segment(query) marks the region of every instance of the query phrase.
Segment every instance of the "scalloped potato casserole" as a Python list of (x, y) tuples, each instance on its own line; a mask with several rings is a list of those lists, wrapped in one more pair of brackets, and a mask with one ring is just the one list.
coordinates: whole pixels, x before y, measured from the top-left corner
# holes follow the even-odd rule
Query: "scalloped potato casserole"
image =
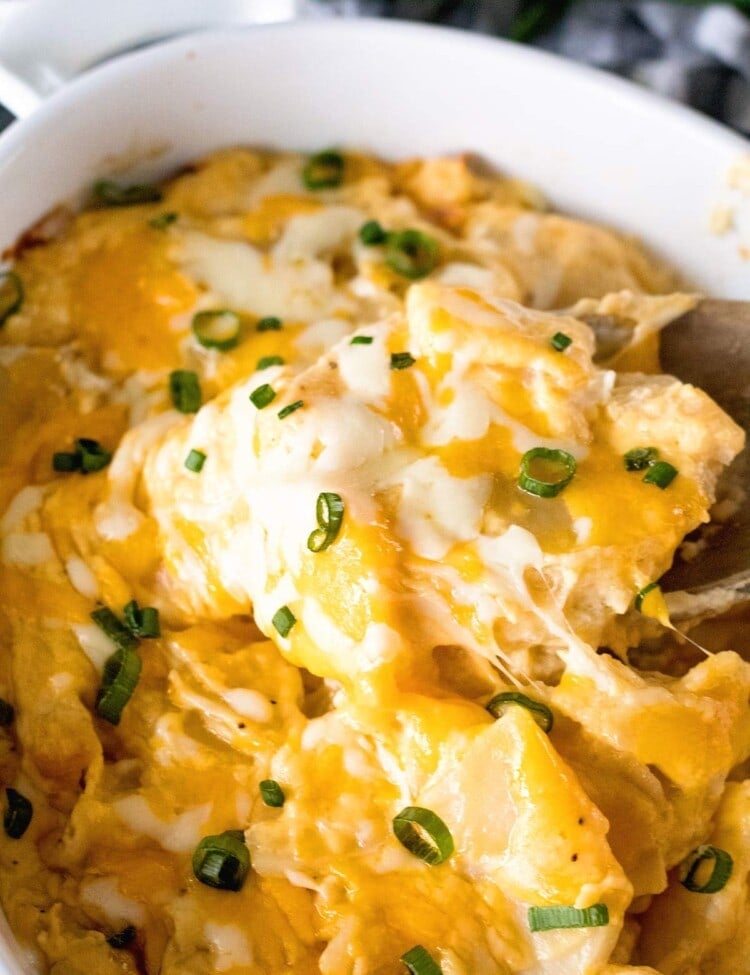
[(550, 211), (534, 187), (486, 172), (469, 156), (388, 163), (361, 154), (326, 151), (310, 157), (233, 148), (198, 162), (161, 187), (97, 183), (95, 206), (76, 215), (56, 211), (26, 235), (0, 281), (0, 802), (0, 903), (32, 969), (55, 975), (392, 975), (646, 975), (747, 975), (750, 971), (750, 706), (750, 666), (732, 649), (697, 656), (677, 639), (666, 653), (656, 639), (670, 625), (658, 582), (685, 536), (708, 519), (719, 474), (743, 446), (743, 433), (703, 392), (658, 371), (658, 331), (697, 303), (636, 240)]

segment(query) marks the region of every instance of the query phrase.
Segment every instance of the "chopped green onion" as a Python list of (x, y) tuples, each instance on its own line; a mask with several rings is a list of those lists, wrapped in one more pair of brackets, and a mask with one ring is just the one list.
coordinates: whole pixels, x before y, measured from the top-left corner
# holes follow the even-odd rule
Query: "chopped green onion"
[(259, 786), (261, 797), (265, 805), (276, 808), (284, 806), (285, 796), (281, 787), (277, 781), (269, 779), (260, 782)]
[(369, 220), (360, 227), (358, 234), (360, 241), (364, 244), (370, 246), (378, 245), (384, 243), (388, 237), (387, 233), (377, 220)]
[(302, 175), (305, 186), (309, 189), (316, 190), (337, 187), (342, 183), (344, 174), (345, 164), (344, 157), (338, 152), (334, 150), (326, 150), (311, 156), (304, 168)]
[(123, 710), (132, 696), (138, 683), (142, 667), (142, 661), (134, 650), (120, 648), (105, 661), (101, 686), (96, 701), (95, 710), (98, 716), (116, 726), (120, 723)]
[(52, 458), (52, 466), (54, 471), (60, 473), (67, 473), (81, 470), (82, 463), (82, 459), (80, 454), (76, 452), (55, 452)]
[(604, 926), (609, 923), (609, 912), (606, 904), (598, 903), (582, 910), (571, 906), (541, 907), (531, 906), (528, 911), (528, 922), (531, 932), (539, 932), (567, 928), (579, 928)]
[(9, 726), (13, 723), (15, 716), (15, 709), (10, 703), (0, 698), (0, 727), (5, 727)]
[(123, 185), (107, 179), (101, 179), (94, 184), (94, 194), (100, 202), (108, 206), (126, 206), (145, 203), (158, 202), (162, 199), (162, 192), (155, 186), (147, 184)]
[(241, 830), (228, 830), (220, 834), (208, 836), (201, 840), (192, 856), (192, 864), (194, 875), (201, 883), (219, 889), (237, 892), (242, 888), (250, 866), (250, 855)]
[(538, 497), (551, 498), (556, 496), (568, 485), (575, 475), (577, 467), (575, 458), (564, 450), (536, 447), (526, 452), (522, 457), (518, 484), (521, 489)]
[(57, 472), (70, 472), (79, 471), (84, 474), (96, 472), (105, 468), (111, 462), (112, 454), (104, 449), (98, 441), (87, 438), (78, 438), (75, 443), (75, 450), (71, 452), (57, 452), (53, 454), (52, 463), (53, 470)]
[(318, 495), (316, 506), (316, 516), (318, 528), (309, 535), (307, 543), (308, 549), (313, 552), (319, 552), (328, 548), (339, 534), (344, 514), (344, 504), (340, 495), (330, 492), (324, 492)]
[(260, 358), (257, 363), (256, 368), (259, 371), (274, 366), (280, 366), (284, 365), (284, 360), (281, 356), (275, 355), (271, 355)]
[(283, 326), (282, 322), (278, 317), (272, 316), (268, 316), (259, 320), (256, 324), (256, 329), (259, 332), (274, 331), (281, 331)]
[(269, 405), (276, 397), (276, 393), (270, 384), (263, 384), (250, 393), (249, 399), (258, 410), (262, 409)]
[(204, 348), (213, 348), (223, 352), (231, 350), (238, 344), (241, 327), (240, 319), (233, 311), (225, 309), (215, 309), (198, 312), (192, 319), (192, 330), (198, 341)]
[(421, 279), (430, 273), (437, 265), (439, 256), (439, 248), (436, 240), (415, 229), (408, 229), (401, 231), (389, 233), (386, 244), (385, 259), (387, 265), (395, 272), (411, 280)]
[(641, 610), (645, 597), (654, 590), (659, 588), (658, 582), (651, 582), (643, 588), (635, 595), (634, 606), (637, 612)]
[(33, 814), (33, 807), (31, 802), (14, 788), (6, 788), (7, 805), (4, 815), (3, 824), (6, 835), (12, 839), (20, 839), (26, 831), (31, 821)]
[(274, 615), (272, 619), (272, 624), (282, 638), (286, 638), (296, 622), (296, 618), (288, 606), (282, 606)]
[(558, 332), (554, 334), (550, 340), (550, 346), (557, 351), (561, 352), (568, 348), (572, 344), (572, 340), (569, 336), (562, 332)]
[[(708, 894), (717, 892), (725, 886), (731, 876), (733, 868), (733, 858), (729, 853), (721, 849), (708, 845), (702, 845), (692, 852), (680, 865), (680, 883), (691, 892)], [(703, 864), (713, 861), (713, 866), (710, 876), (701, 885), (698, 881), (697, 876)]]
[(404, 954), (400, 959), (405, 965), (410, 975), (443, 975), (442, 969), (429, 952), (421, 945), (416, 945)]
[(172, 403), (177, 410), (183, 413), (188, 414), (197, 412), (201, 405), (202, 396), (199, 378), (196, 372), (189, 370), (175, 370), (170, 373), (169, 386)]
[(157, 229), (165, 229), (178, 220), (178, 213), (174, 212), (165, 212), (155, 217), (148, 221), (150, 227)]
[(132, 925), (128, 925), (120, 931), (112, 935), (106, 939), (109, 946), (116, 950), (127, 948), (134, 940), (136, 935), (136, 928)]
[(124, 608), (123, 614), (126, 627), (137, 637), (147, 639), (157, 638), (161, 636), (159, 612), (155, 607), (139, 607), (137, 601), (131, 600)]
[(677, 475), (679, 471), (673, 465), (665, 461), (658, 460), (651, 465), (642, 479), (644, 483), (653, 484), (663, 490), (670, 485)]
[(454, 842), (448, 827), (437, 814), (428, 809), (414, 806), (404, 808), (393, 820), (393, 831), (399, 841), (407, 850), (429, 865), (436, 865), (442, 863), (454, 852)]
[(90, 613), (90, 617), (103, 632), (120, 648), (126, 650), (134, 650), (138, 644), (138, 640), (135, 634), (122, 623), (110, 608), (103, 606)]
[(299, 409), (304, 405), (303, 400), (298, 400), (282, 408), (278, 413), (278, 418), (283, 419), (294, 412)]
[(486, 710), (496, 718), (500, 718), (513, 705), (520, 706), (529, 711), (534, 720), (542, 730), (548, 733), (552, 730), (554, 720), (552, 712), (548, 706), (531, 698), (520, 692), (510, 691), (498, 693), (486, 704)]
[(0, 328), (4, 325), (8, 318), (20, 310), (24, 300), (24, 290), (20, 277), (13, 271), (0, 272)]
[(636, 447), (626, 452), (623, 456), (623, 461), (625, 466), (628, 471), (639, 471), (644, 470), (650, 467), (657, 461), (659, 454), (658, 448), (653, 447)]
[(196, 473), (200, 473), (207, 459), (207, 455), (202, 451), (195, 449), (191, 449), (185, 460), (184, 465), (189, 471)]
[(390, 357), (390, 368), (393, 370), (402, 370), (408, 368), (414, 364), (417, 360), (408, 352), (400, 352), (396, 353), (392, 353)]
[(373, 341), (373, 336), (360, 335), (359, 336), (355, 336), (350, 340), (350, 345), (370, 345)]
[(76, 441), (76, 448), (81, 458), (81, 470), (84, 474), (98, 471), (104, 469), (110, 462), (112, 458), (112, 454), (104, 449), (98, 441), (87, 438), (78, 438)]

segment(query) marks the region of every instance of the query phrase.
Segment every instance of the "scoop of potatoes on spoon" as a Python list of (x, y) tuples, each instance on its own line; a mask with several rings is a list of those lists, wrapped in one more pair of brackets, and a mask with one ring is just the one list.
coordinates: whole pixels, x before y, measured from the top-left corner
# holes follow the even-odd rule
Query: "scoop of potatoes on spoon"
[[(744, 449), (722, 475), (717, 489), (719, 519), (695, 532), (695, 544), (689, 545), (690, 558), (678, 553), (671, 568), (660, 581), (673, 621), (687, 620), (723, 613), (750, 599), (750, 452), (747, 441)], [(704, 299), (695, 308), (666, 326), (660, 333), (660, 361), (663, 371), (704, 390), (741, 426), (750, 441), (750, 302)]]
[[(659, 356), (661, 371), (704, 390), (744, 430), (747, 438), (745, 447), (721, 476), (711, 522), (697, 529), (680, 548), (670, 569), (659, 581), (672, 621), (688, 623), (727, 612), (750, 599), (750, 450), (747, 442), (750, 438), (750, 302), (703, 299), (659, 331)], [(618, 320), (618, 316), (594, 315), (584, 316), (595, 334), (596, 348), (594, 359), (604, 365), (616, 361), (632, 340), (632, 322)]]

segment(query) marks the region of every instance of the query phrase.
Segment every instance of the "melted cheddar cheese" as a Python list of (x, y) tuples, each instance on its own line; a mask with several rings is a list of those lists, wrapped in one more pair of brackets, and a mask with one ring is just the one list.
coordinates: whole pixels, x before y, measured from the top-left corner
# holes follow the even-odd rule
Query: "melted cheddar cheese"
[[(635, 240), (549, 212), (536, 190), (514, 180), (477, 174), (468, 158), (385, 162), (347, 153), (341, 185), (311, 189), (301, 156), (235, 149), (216, 153), (164, 185), (159, 201), (84, 211), (14, 261), (25, 299), (0, 330), (0, 593), (0, 699), (14, 710), (0, 732), (0, 784), (6, 788), (6, 830), (0, 837), (0, 904), (37, 970), (54, 975), (268, 975), (378, 975), (407, 970), (400, 957), (422, 944), (445, 975), (737, 975), (746, 974), (750, 808), (743, 771), (750, 754), (750, 666), (730, 650), (663, 673), (630, 665), (628, 653), (651, 633), (645, 614), (667, 621), (658, 592), (635, 599), (667, 569), (683, 537), (709, 518), (718, 476), (742, 446), (742, 433), (703, 392), (657, 372), (657, 331), (696, 303)], [(160, 634), (136, 643), (141, 673), (115, 724), (99, 707), (119, 638), (90, 615), (105, 607), (120, 617), (131, 600), (159, 611)], [(202, 838), (239, 830), (251, 867), (238, 891), (203, 884), (191, 861)], [(398, 842), (392, 819), (414, 805), (438, 815), (453, 839), (452, 855), (432, 865)], [(731, 853), (735, 871), (719, 894), (692, 894), (679, 885), (679, 863), (706, 842)], [(539, 447), (570, 459), (574, 476), (554, 498), (530, 493), (518, 478), (528, 452)], [(430, 236), (438, 260), (419, 281), (402, 274), (387, 248), (405, 229)], [(229, 310), (238, 328), (233, 348), (205, 346), (193, 326), (200, 313)], [(625, 467), (623, 455), (650, 446), (679, 473), (664, 489)], [(97, 441), (112, 459), (93, 473), (55, 471), (54, 454), (74, 454), (80, 437)], [(321, 551), (308, 544), (323, 495), (340, 497), (344, 516)], [(605, 923), (532, 931), (534, 911), (586, 912), (595, 906)], [(190, 371), (201, 386), (201, 408), (181, 413), (169, 390), (173, 370)], [(523, 705), (492, 714), (489, 699), (514, 690), (547, 707), (555, 723), (544, 730)], [(20, 837), (8, 826), (9, 802), (19, 792), (34, 810)], [(265, 805), (259, 786), (270, 779), (282, 786), (283, 806)], [(359, 230), (370, 220), (392, 236), (368, 244)]]

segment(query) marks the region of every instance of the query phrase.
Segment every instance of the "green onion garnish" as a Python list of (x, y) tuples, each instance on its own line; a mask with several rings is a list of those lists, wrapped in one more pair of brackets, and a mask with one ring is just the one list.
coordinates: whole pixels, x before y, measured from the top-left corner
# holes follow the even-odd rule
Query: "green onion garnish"
[(14, 788), (6, 788), (7, 807), (4, 813), (3, 824), (6, 835), (12, 839), (20, 839), (26, 831), (31, 821), (33, 814), (33, 807), (31, 802)]
[(123, 710), (131, 698), (138, 683), (142, 667), (142, 661), (134, 650), (120, 648), (105, 661), (101, 687), (96, 700), (95, 709), (97, 715), (115, 726), (120, 723)]
[(454, 851), (454, 842), (448, 827), (437, 814), (428, 809), (414, 806), (404, 808), (393, 820), (393, 831), (397, 838), (408, 851), (430, 865), (437, 865), (446, 860)]
[(284, 360), (281, 356), (275, 355), (269, 355), (271, 356), (266, 356), (259, 359), (256, 366), (256, 370), (260, 371), (273, 366), (280, 366), (284, 365)]
[(644, 483), (653, 484), (663, 490), (670, 485), (677, 475), (679, 471), (673, 465), (665, 461), (660, 460), (653, 462), (642, 479)]
[(15, 716), (15, 709), (10, 703), (0, 698), (0, 727), (5, 727), (9, 726), (13, 723)]
[(126, 627), (130, 630), (133, 635), (139, 638), (150, 639), (161, 637), (159, 611), (154, 607), (139, 607), (137, 601), (131, 600), (124, 608), (123, 614)]
[(101, 446), (98, 441), (87, 438), (78, 438), (76, 441), (76, 447), (81, 457), (81, 470), (84, 474), (101, 470), (107, 466), (111, 461), (112, 455)]
[(609, 912), (606, 904), (598, 903), (582, 910), (571, 906), (541, 907), (531, 906), (528, 911), (528, 922), (531, 932), (539, 932), (565, 928), (578, 928), (604, 926), (609, 923)]
[(313, 552), (319, 552), (328, 548), (336, 538), (339, 533), (344, 513), (344, 504), (340, 495), (330, 492), (324, 492), (318, 495), (316, 503), (316, 516), (318, 528), (309, 535), (307, 543), (308, 549)]
[(120, 931), (112, 935), (106, 939), (109, 946), (116, 950), (127, 948), (134, 940), (136, 935), (136, 928), (132, 925), (128, 925)]
[(283, 419), (294, 412), (299, 409), (304, 405), (303, 400), (298, 400), (282, 408), (278, 413), (278, 418)]
[(78, 438), (75, 442), (75, 450), (71, 452), (57, 452), (53, 454), (52, 463), (53, 470), (57, 472), (70, 472), (79, 471), (84, 474), (100, 471), (110, 463), (112, 454), (104, 449), (98, 441), (87, 438)]
[(650, 467), (657, 461), (659, 454), (658, 448), (653, 447), (636, 447), (626, 452), (623, 456), (623, 461), (625, 466), (628, 471), (639, 471), (644, 470)]
[(260, 781), (259, 788), (262, 800), (266, 806), (278, 808), (283, 806), (285, 801), (285, 796), (281, 787), (277, 781), (269, 779)]
[(404, 954), (400, 959), (405, 965), (410, 975), (443, 975), (442, 969), (429, 952), (421, 945), (416, 945)]
[(305, 186), (312, 190), (331, 188), (339, 186), (343, 180), (345, 164), (344, 157), (338, 152), (334, 150), (326, 150), (311, 156), (304, 168), (302, 175)]
[(390, 357), (390, 368), (393, 370), (402, 370), (408, 368), (414, 364), (417, 360), (408, 352), (400, 352), (396, 353), (392, 353)]
[(192, 318), (192, 330), (198, 341), (204, 348), (213, 348), (223, 352), (231, 350), (238, 344), (241, 327), (240, 319), (235, 313), (227, 309), (216, 309), (199, 312)]
[(202, 839), (196, 848), (192, 858), (192, 864), (194, 875), (201, 883), (221, 890), (238, 891), (242, 888), (250, 866), (250, 856), (242, 830), (228, 830), (220, 834), (208, 836)]
[(120, 648), (126, 650), (134, 650), (138, 645), (138, 637), (122, 623), (112, 610), (107, 607), (103, 606), (90, 613), (90, 617), (103, 632)]
[(272, 624), (282, 638), (286, 638), (296, 622), (296, 618), (288, 606), (282, 606), (274, 615), (272, 619)]
[(642, 607), (645, 597), (651, 592), (656, 589), (659, 589), (659, 583), (654, 581), (650, 583), (643, 588), (636, 594), (634, 602), (634, 607), (636, 611), (640, 611)]
[(191, 449), (185, 460), (184, 465), (189, 471), (196, 473), (200, 473), (207, 459), (207, 455), (202, 451), (195, 449)]
[(8, 318), (20, 310), (24, 300), (24, 290), (20, 277), (13, 271), (0, 272), (0, 328), (4, 325)]
[[(717, 892), (725, 886), (731, 876), (733, 868), (733, 858), (729, 853), (721, 849), (708, 845), (702, 845), (692, 852), (680, 865), (680, 883), (691, 892), (709, 894)], [(698, 882), (697, 877), (702, 865), (713, 860), (713, 867), (710, 875), (702, 884)]]
[(373, 336), (360, 335), (359, 336), (355, 336), (350, 340), (350, 345), (370, 345), (373, 341)]
[(415, 229), (408, 229), (389, 233), (386, 241), (385, 262), (395, 272), (411, 280), (421, 279), (430, 273), (437, 265), (439, 256), (439, 248), (436, 240)]
[(282, 322), (278, 317), (272, 316), (268, 316), (261, 319), (257, 322), (255, 327), (258, 332), (275, 331), (281, 331), (283, 326)]
[(552, 712), (548, 706), (540, 702), (534, 700), (522, 693), (514, 691), (497, 693), (486, 705), (486, 710), (496, 718), (500, 718), (512, 706), (520, 706), (528, 710), (535, 721), (543, 731), (549, 733), (552, 729), (554, 720)]
[(201, 405), (202, 397), (199, 379), (196, 372), (189, 370), (175, 370), (170, 373), (169, 382), (170, 395), (173, 404), (178, 411), (188, 414), (197, 412)]
[(178, 220), (178, 213), (174, 212), (165, 212), (147, 221), (150, 227), (157, 229), (165, 229)]
[(108, 206), (126, 206), (146, 203), (159, 202), (162, 198), (162, 192), (155, 186), (147, 184), (123, 185), (107, 179), (101, 179), (94, 184), (93, 192), (98, 201)]
[(518, 484), (521, 489), (538, 497), (551, 498), (556, 496), (568, 485), (575, 475), (577, 467), (575, 458), (564, 450), (536, 447), (526, 452), (522, 457)]
[(52, 458), (52, 467), (55, 472), (62, 473), (67, 473), (81, 470), (81, 457), (79, 453), (75, 452), (55, 452)]
[(572, 340), (569, 336), (562, 332), (558, 332), (554, 334), (550, 340), (550, 346), (557, 351), (561, 352), (568, 348), (572, 344)]
[(258, 410), (262, 409), (269, 405), (276, 397), (276, 393), (270, 384), (263, 384), (250, 393), (249, 399)]
[(388, 234), (376, 219), (368, 221), (360, 227), (358, 234), (360, 240), (364, 245), (372, 246), (381, 244), (386, 241)]

